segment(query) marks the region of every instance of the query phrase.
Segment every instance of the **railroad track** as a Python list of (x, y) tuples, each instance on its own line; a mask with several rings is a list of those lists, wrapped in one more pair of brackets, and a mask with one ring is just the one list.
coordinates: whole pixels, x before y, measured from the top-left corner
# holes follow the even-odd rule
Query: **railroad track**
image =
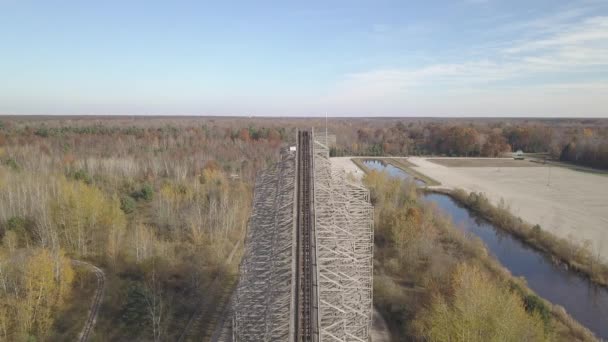
[(311, 135), (310, 131), (300, 131), (298, 134), (298, 172), (297, 176), (298, 192), (297, 229), (296, 282), (296, 289), (298, 289), (298, 294), (296, 302), (295, 325), (295, 341), (304, 341), (306, 342), (315, 340), (315, 316), (314, 311), (315, 303), (313, 282), (314, 274), (314, 257), (312, 217), (312, 196)]
[(105, 274), (102, 269), (89, 263), (77, 260), (72, 260), (73, 264), (87, 267), (91, 269), (95, 272), (97, 283), (97, 287), (95, 292), (93, 301), (91, 305), (87, 319), (78, 339), (79, 342), (87, 342), (91, 335), (96, 322), (101, 303), (105, 289)]

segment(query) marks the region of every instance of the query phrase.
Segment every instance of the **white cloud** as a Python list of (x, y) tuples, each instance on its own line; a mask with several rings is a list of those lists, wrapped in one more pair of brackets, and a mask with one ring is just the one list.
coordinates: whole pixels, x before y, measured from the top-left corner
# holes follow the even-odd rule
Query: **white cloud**
[[(411, 109), (426, 103), (428, 108), (438, 108), (433, 102), (423, 99), (430, 96), (439, 101), (449, 100), (456, 105), (471, 109), (471, 103), (481, 103), (524, 111), (518, 114), (526, 115), (524, 104), (528, 104), (534, 111), (541, 111), (544, 102), (547, 114), (559, 112), (561, 116), (567, 114), (563, 110), (573, 110), (566, 100), (578, 105), (585, 103), (585, 110), (591, 115), (607, 116), (608, 78), (594, 82), (588, 79), (591, 73), (596, 78), (602, 73), (606, 76), (608, 65), (608, 17), (577, 18), (580, 12), (563, 14), (544, 20), (539, 18), (527, 27), (544, 27), (553, 21), (561, 22), (567, 19), (578, 18), (568, 25), (558, 25), (552, 29), (535, 32), (536, 36), (511, 43), (507, 46), (488, 51), (483, 59), (459, 63), (433, 64), (418, 68), (399, 68), (370, 70), (346, 75), (326, 99), (327, 104), (343, 104), (354, 103), (358, 108)], [(484, 101), (477, 101), (481, 91), (484, 97)], [(459, 98), (452, 98), (450, 94), (458, 94)], [(554, 103), (559, 103), (560, 107), (554, 108)]]
[(578, 47), (587, 44), (598, 42), (606, 44), (608, 41), (608, 17), (592, 17), (584, 20), (569, 27), (568, 28), (545, 39), (532, 40), (523, 42), (510, 47), (503, 51), (513, 54), (535, 51), (552, 48)]

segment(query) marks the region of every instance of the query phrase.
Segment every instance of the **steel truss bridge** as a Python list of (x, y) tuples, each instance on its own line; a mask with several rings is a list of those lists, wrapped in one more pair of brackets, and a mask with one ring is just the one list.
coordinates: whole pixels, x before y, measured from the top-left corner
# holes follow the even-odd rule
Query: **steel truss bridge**
[(312, 131), (298, 131), (296, 151), (282, 150), (280, 162), (257, 175), (253, 209), (248, 228), (244, 255), (240, 268), (240, 279), (232, 301), (232, 341), (304, 341), (308, 342), (351, 341), (369, 342), (372, 317), (373, 243), (373, 209), (369, 201), (369, 192), (364, 188), (348, 180), (344, 172), (331, 169), (327, 133), (317, 134)]

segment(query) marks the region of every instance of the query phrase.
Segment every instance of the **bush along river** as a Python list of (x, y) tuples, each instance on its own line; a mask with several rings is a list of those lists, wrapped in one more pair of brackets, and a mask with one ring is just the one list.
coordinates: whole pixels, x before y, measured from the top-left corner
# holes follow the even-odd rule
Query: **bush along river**
[[(423, 196), (424, 200), (433, 203), (444, 213), (450, 217), (455, 227), (476, 235), (484, 242), (488, 250), (505, 267), (515, 276), (525, 278), (527, 285), (540, 296), (553, 303), (563, 306), (570, 315), (602, 339), (608, 339), (608, 289), (594, 284), (586, 277), (561, 265), (553, 263), (550, 257), (532, 248), (508, 233), (494, 226), (459, 204), (448, 195), (435, 193), (428, 193)], [(387, 171), (391, 176), (412, 181), (413, 177), (402, 170), (379, 160), (365, 160), (364, 163), (370, 170)], [(424, 182), (415, 179), (417, 186), (424, 186)]]

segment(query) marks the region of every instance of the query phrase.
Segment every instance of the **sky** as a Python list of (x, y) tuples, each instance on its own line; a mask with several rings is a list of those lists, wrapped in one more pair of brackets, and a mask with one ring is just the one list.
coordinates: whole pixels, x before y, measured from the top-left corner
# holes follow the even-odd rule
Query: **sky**
[(0, 0), (0, 114), (224, 115), (273, 116), (386, 116), (491, 117), (495, 116), (570, 117), (608, 117), (608, 0), (539, 0), (365, 1), (354, 0), (294, 1), (93, 1), (54, 1)]

